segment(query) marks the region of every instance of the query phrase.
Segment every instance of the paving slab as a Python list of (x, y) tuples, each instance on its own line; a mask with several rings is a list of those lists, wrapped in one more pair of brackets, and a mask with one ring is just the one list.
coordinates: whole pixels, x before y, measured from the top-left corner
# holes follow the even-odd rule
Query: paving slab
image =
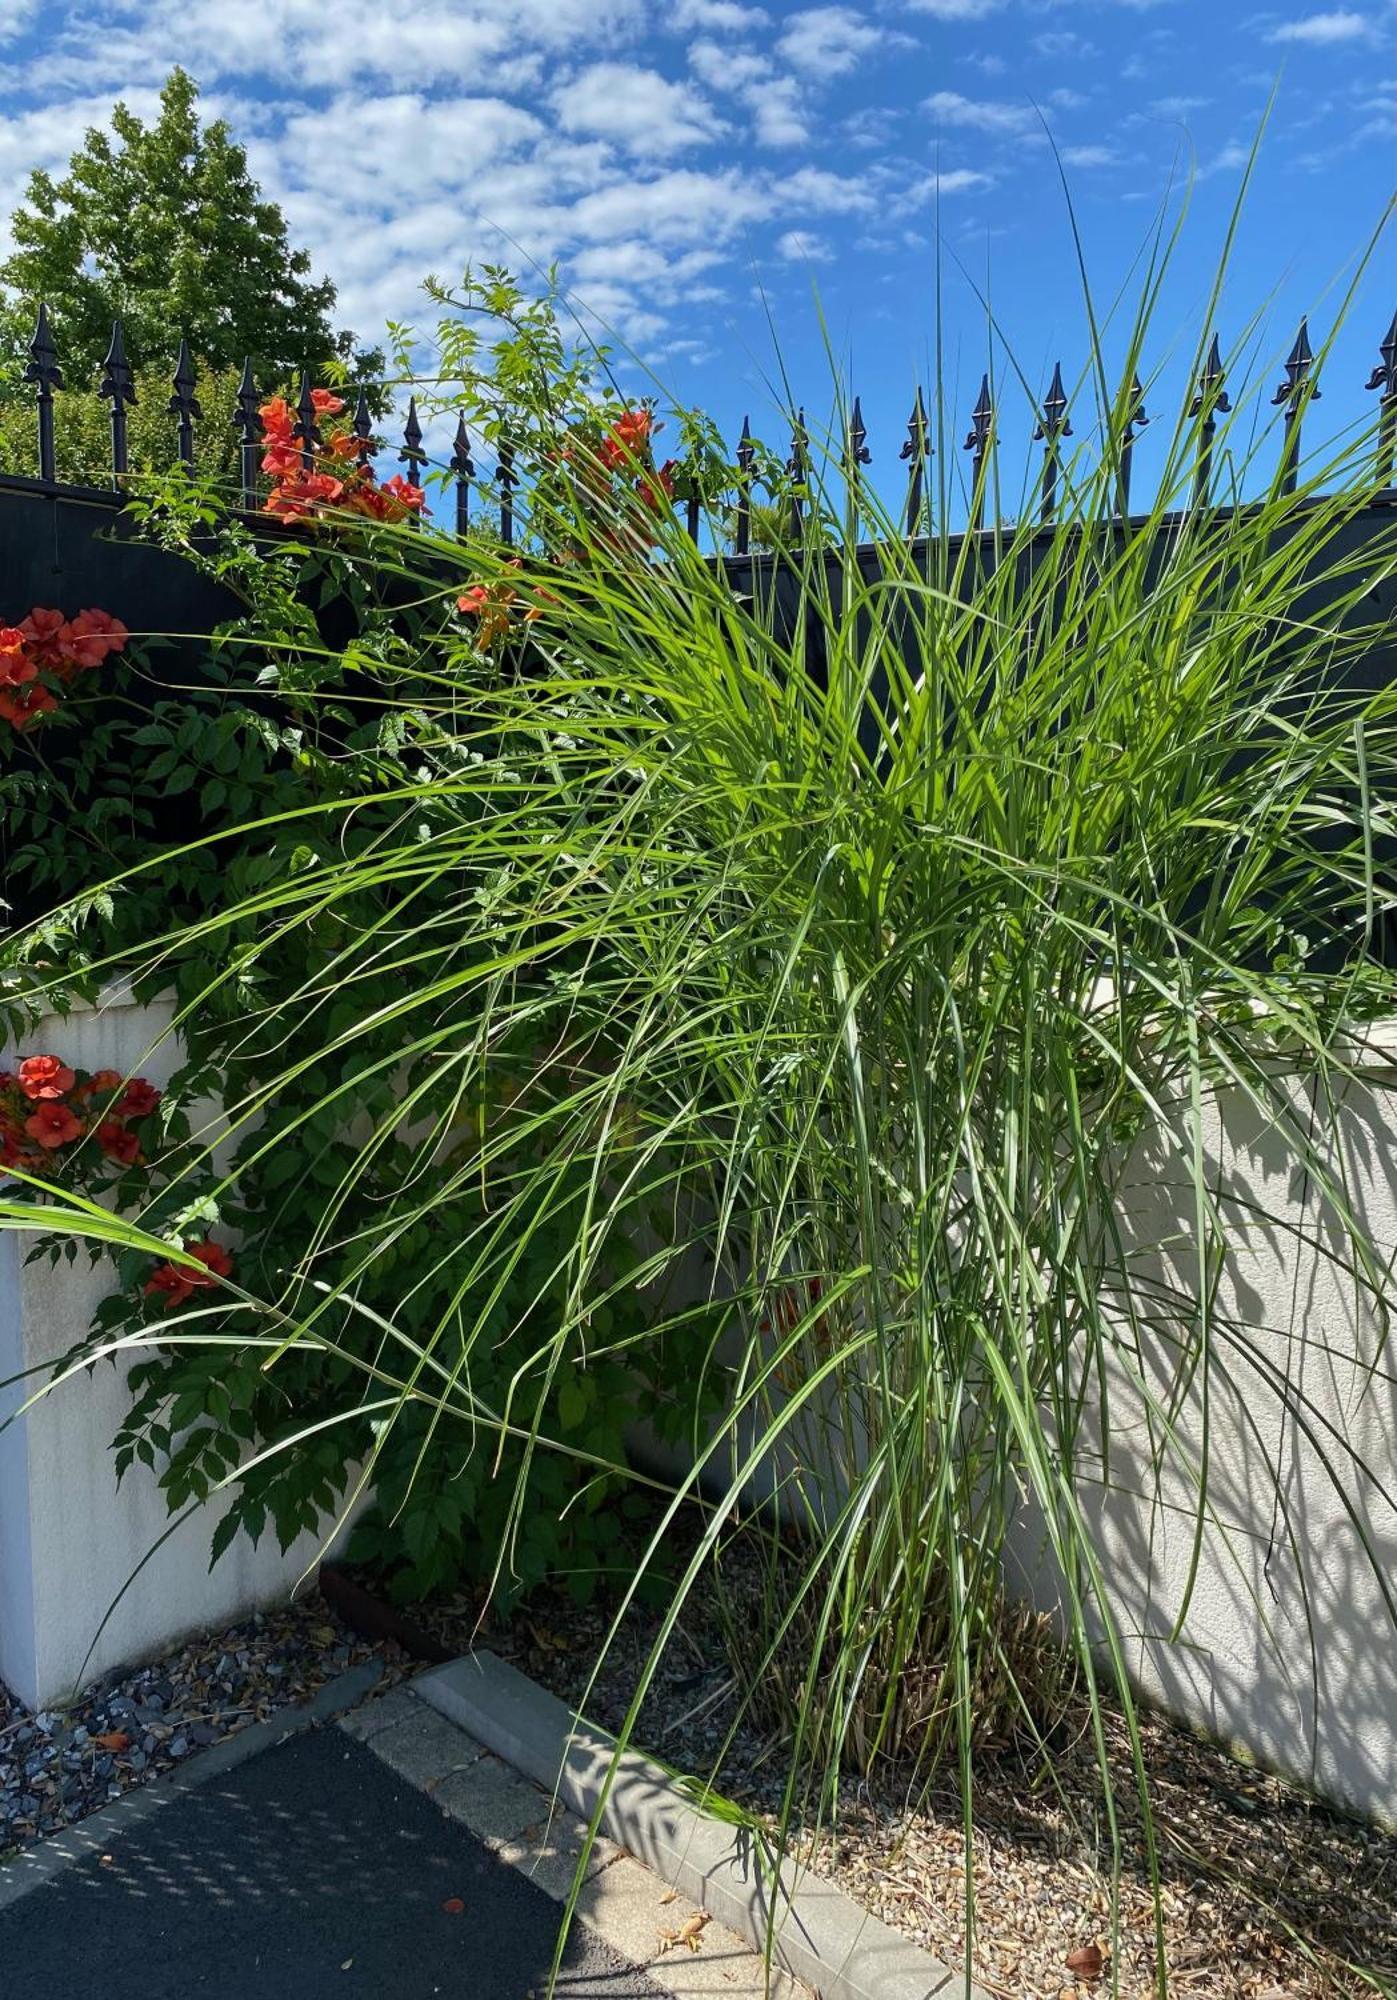
[[(19, 1977), (15, 1992), (57, 2000), (303, 2000), (542, 2000), (564, 1907), (350, 1734), (335, 1727), (295, 1735), (197, 1788), (170, 1797), (159, 1807), (106, 1821), (103, 1846), (95, 1845), (0, 1909), (0, 1964)], [(574, 1924), (567, 1942), (557, 2000), (661, 2000), (665, 1990), (583, 1924)]]

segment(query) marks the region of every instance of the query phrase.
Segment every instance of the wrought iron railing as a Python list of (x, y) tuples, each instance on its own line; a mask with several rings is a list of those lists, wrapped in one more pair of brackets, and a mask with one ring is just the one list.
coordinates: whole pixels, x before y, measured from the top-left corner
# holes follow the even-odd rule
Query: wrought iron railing
[[(397, 457), (415, 485), (434, 470), (453, 494), (455, 531), (463, 536), (469, 531), (472, 493), (490, 492), (505, 544), (515, 541), (521, 480), (516, 444), (505, 425), (495, 440), (493, 477), (479, 475), (464, 414), (459, 414), (451, 452), (443, 464), (430, 458), (415, 396), (409, 403)], [(1218, 419), (1232, 410), (1217, 333), (1212, 334), (1187, 412), (1197, 425), (1191, 484), (1193, 504), (1204, 507), (1212, 500)], [(33, 389), (37, 420), (37, 484), (58, 488), (54, 402), (66, 383), (45, 307), (41, 304), (22, 381)], [(1291, 492), (1298, 481), (1303, 414), (1320, 395), (1306, 319), (1302, 320), (1271, 404), (1283, 410), (1279, 480)], [(1039, 519), (1049, 526), (1059, 517), (1064, 442), (1074, 435), (1060, 363), (1037, 412), (1032, 441), (1044, 447), (1037, 485)], [(1000, 442), (999, 414), (989, 371), (983, 376), (963, 447), (970, 458), (969, 528), (982, 530)], [(138, 394), (120, 320), (116, 321), (98, 390), (110, 408), (112, 492), (119, 494), (129, 474), (128, 413)], [(1374, 496), (1390, 493), (1397, 463), (1397, 317), (1395, 313), (1365, 389), (1380, 392), (1373, 475)], [(262, 398), (249, 360), (243, 368), (231, 421), (239, 434), (238, 489), (240, 505), (251, 512), (261, 504)], [(919, 386), (898, 458), (906, 465), (905, 533), (913, 538), (925, 531), (931, 431)], [(745, 418), (733, 458), (730, 507), (725, 509), (723, 532), (735, 555), (746, 556), (751, 547), (757, 452), (749, 421)], [(202, 421), (196, 369), (186, 341), (181, 341), (168, 404), (178, 461), (194, 466), (196, 426)], [(799, 545), (809, 507), (810, 440), (803, 408), (791, 420), (790, 454), (784, 466), (792, 543)], [(1129, 516), (1133, 457), (1138, 434), (1150, 422), (1137, 373), (1115, 445), (1117, 515)], [(856, 490), (872, 460), (860, 400), (853, 398), (840, 460), (846, 482)], [(293, 431), (309, 469), (322, 442), (310, 375), (301, 375)], [(374, 431), (368, 392), (360, 388), (352, 423), (363, 463), (371, 461), (384, 446)], [(696, 542), (701, 534), (702, 501), (691, 493), (682, 503), (686, 527)]]

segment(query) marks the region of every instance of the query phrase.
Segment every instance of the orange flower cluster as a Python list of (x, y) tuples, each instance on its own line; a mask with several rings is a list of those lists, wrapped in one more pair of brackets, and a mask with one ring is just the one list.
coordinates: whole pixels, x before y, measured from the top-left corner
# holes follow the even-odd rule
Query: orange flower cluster
[(125, 1168), (143, 1162), (142, 1139), (137, 1127), (160, 1105), (161, 1092), (142, 1077), (127, 1078), (112, 1068), (88, 1073), (77, 1072), (55, 1055), (45, 1054), (25, 1058), (14, 1072), (0, 1072), (0, 1170), (14, 1166), (30, 1172), (46, 1171), (53, 1156), (91, 1133), (101, 1158)]
[[(476, 649), (482, 653), (488, 652), (507, 636), (515, 620), (527, 624), (535, 621), (543, 615), (544, 601), (557, 603), (556, 596), (541, 586), (535, 586), (528, 606), (516, 613), (520, 592), (518, 583), (502, 578), (488, 584), (477, 584), (458, 598), (458, 611), (475, 621)], [(522, 566), (519, 558), (515, 558), (506, 566), (511, 572), (518, 572)]]
[[(367, 462), (367, 442), (342, 425), (328, 430), (307, 466), (302, 445), (296, 440), (294, 415), (284, 397), (274, 397), (259, 407), (263, 428), (262, 468), (275, 482), (264, 509), (282, 519), (295, 519), (332, 510), (383, 522), (397, 522), (420, 513), (425, 503), (424, 490), (398, 475), (379, 484)], [(345, 401), (324, 388), (313, 389), (310, 396), (318, 419), (335, 418), (345, 411)]]
[(647, 507), (659, 511), (673, 500), (677, 461), (667, 460), (658, 469), (653, 466), (653, 437), (658, 429), (651, 411), (642, 407), (625, 413), (613, 423), (602, 439), (597, 455), (601, 464), (610, 475), (627, 474), (633, 479), (636, 497)]
[(211, 1288), (218, 1278), (231, 1275), (234, 1260), (228, 1250), (210, 1239), (183, 1246), (191, 1256), (199, 1260), (205, 1269), (197, 1270), (170, 1262), (160, 1264), (145, 1283), (144, 1290), (146, 1295), (163, 1299), (165, 1312), (181, 1305), (197, 1291)]
[(681, 466), (673, 458), (656, 467), (652, 443), (659, 428), (651, 411), (642, 405), (613, 419), (598, 433), (588, 425), (577, 426), (571, 442), (563, 446), (558, 458), (571, 474), (573, 489), (593, 518), (593, 531), (599, 541), (644, 555), (657, 540), (657, 529), (647, 517), (660, 517), (673, 502)]
[(122, 652), (129, 635), (122, 621), (99, 609), (85, 609), (69, 620), (60, 610), (36, 607), (17, 627), (0, 627), (0, 719), (20, 731), (36, 718), (58, 709), (63, 691), (81, 673), (99, 667), (109, 654)]

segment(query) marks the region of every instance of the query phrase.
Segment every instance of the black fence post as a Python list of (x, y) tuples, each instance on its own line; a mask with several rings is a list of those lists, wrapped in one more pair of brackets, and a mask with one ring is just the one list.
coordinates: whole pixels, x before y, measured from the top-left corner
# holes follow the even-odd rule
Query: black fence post
[(752, 474), (755, 453), (748, 416), (744, 415), (743, 426), (736, 452), (737, 490), (734, 530), (734, 553), (740, 557), (748, 556), (750, 545)]
[(800, 547), (803, 535), (804, 515), (803, 505), (808, 469), (808, 436), (802, 406), (794, 419), (791, 432), (792, 450), (785, 469), (792, 482), (792, 511), (793, 547)]
[(899, 459), (909, 463), (909, 481), (906, 511), (906, 536), (914, 540), (919, 530), (921, 517), (925, 462), (931, 458), (931, 448), (927, 419), (919, 384), (907, 429), (907, 439), (900, 449)]
[(65, 386), (52, 337), (45, 304), (40, 302), (35, 330), (29, 346), (30, 359), (24, 371), (23, 380), (36, 386), (37, 399), (39, 476), (45, 482), (56, 483), (56, 458), (54, 424), (54, 390)]
[(1368, 391), (1381, 390), (1376, 467), (1377, 486), (1381, 492), (1392, 487), (1394, 472), (1394, 457), (1397, 453), (1397, 313), (1380, 345), (1381, 363), (1373, 371), (1366, 385)]
[(1147, 427), (1150, 421), (1144, 407), (1144, 392), (1137, 372), (1133, 377), (1125, 412), (1125, 420), (1121, 435), (1120, 464), (1118, 487), (1118, 516), (1123, 523), (1129, 519), (1131, 482), (1134, 447), (1139, 430)]
[(972, 489), (969, 528), (972, 534), (983, 528), (985, 486), (993, 435), (995, 413), (987, 371), (983, 376), (978, 398), (972, 413), (971, 427), (962, 448), (972, 452)]
[(456, 521), (456, 535), (464, 540), (468, 532), (469, 520), (469, 489), (475, 470), (464, 413), (458, 415), (458, 419), (449, 466), (455, 481)]
[(1273, 406), (1285, 405), (1284, 426), (1280, 475), (1280, 490), (1285, 493), (1295, 492), (1298, 475), (1301, 412), (1305, 402), (1318, 399), (1320, 393), (1317, 388), (1306, 388), (1314, 359), (1309, 342), (1306, 317), (1302, 316), (1296, 340), (1284, 365), (1285, 379), (1278, 387), (1272, 399)]
[(121, 321), (114, 321), (111, 340), (98, 393), (111, 403), (112, 468), (114, 481), (118, 482), (128, 471), (127, 406), (136, 402), (136, 396), (131, 368), (126, 356)]
[(870, 464), (872, 456), (867, 444), (867, 430), (861, 410), (861, 399), (856, 394), (847, 426), (845, 461), (845, 476), (849, 507), (849, 515), (856, 543), (862, 514), (861, 497), (861, 470)]
[(505, 546), (512, 547), (514, 540), (514, 492), (518, 482), (518, 476), (514, 468), (514, 445), (502, 436), (498, 441), (496, 479), (500, 497), (501, 539)]
[[(398, 460), (406, 465), (408, 482), (423, 491), (424, 469), (428, 462), (428, 456), (423, 446), (423, 434), (416, 406), (415, 395), (409, 399), (409, 407), (403, 431), (403, 447), (398, 454)], [(414, 526), (421, 526), (421, 516), (415, 513), (410, 517)]]
[(369, 404), (366, 387), (360, 386), (351, 428), (356, 442), (355, 452), (359, 465), (364, 468), (376, 452), (378, 442), (373, 431), (372, 413)]
[(173, 392), (167, 405), (169, 413), (178, 418), (177, 450), (180, 461), (191, 469), (194, 464), (194, 448), (193, 425), (195, 419), (202, 417), (202, 410), (195, 393), (197, 378), (187, 341), (182, 339), (173, 378)]
[(1067, 414), (1068, 400), (1062, 380), (1060, 362), (1055, 364), (1054, 374), (1032, 439), (1045, 443), (1045, 452), (1041, 478), (1041, 495), (1040, 518), (1046, 525), (1053, 521), (1056, 510), (1056, 498), (1059, 469), (1059, 440), (1074, 435)]
[(1220, 354), (1218, 335), (1214, 333), (1199, 379), (1197, 392), (1189, 410), (1190, 416), (1201, 416), (1198, 451), (1195, 467), (1193, 499), (1196, 507), (1203, 508), (1210, 503), (1212, 463), (1217, 414), (1230, 411), (1230, 400), (1224, 386), (1224, 372)]
[(319, 444), (317, 417), (309, 374), (303, 371), (301, 378), (294, 434), (300, 441), (303, 468), (308, 472), (313, 470), (316, 451)]
[(261, 421), (259, 411), (259, 394), (254, 381), (251, 359), (247, 356), (236, 395), (232, 425), (240, 434), (239, 456), (240, 466), (240, 503), (245, 510), (253, 511), (257, 508)]

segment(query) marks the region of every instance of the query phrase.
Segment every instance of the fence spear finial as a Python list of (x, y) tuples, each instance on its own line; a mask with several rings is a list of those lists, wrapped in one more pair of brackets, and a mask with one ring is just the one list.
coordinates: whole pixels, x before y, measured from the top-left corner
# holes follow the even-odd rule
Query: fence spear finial
[(449, 466), (456, 483), (456, 531), (458, 536), (464, 538), (468, 530), (469, 520), (469, 488), (475, 469), (464, 413), (459, 413)]
[(300, 380), (300, 388), (297, 406), (297, 419), (293, 432), (301, 442), (303, 467), (307, 471), (313, 470), (315, 454), (319, 443), (317, 415), (309, 373), (303, 371)]
[(53, 408), (53, 391), (64, 387), (64, 382), (52, 336), (45, 303), (40, 301), (34, 333), (29, 344), (29, 360), (21, 379), (35, 385), (37, 391), (39, 462), (40, 478), (51, 483), (56, 480), (56, 463)]
[(803, 528), (803, 507), (808, 471), (808, 435), (803, 406), (798, 411), (792, 425), (792, 450), (786, 466), (787, 473), (792, 482), (792, 523), (795, 545), (799, 546)]
[(407, 465), (409, 482), (420, 487), (422, 483), (421, 470), (428, 462), (428, 455), (423, 446), (423, 435), (414, 394), (410, 399), (403, 431), (403, 447), (398, 454), (399, 461)]
[(736, 452), (737, 482), (737, 500), (734, 530), (734, 551), (740, 558), (749, 554), (750, 538), (752, 475), (755, 451), (750, 429), (749, 416), (744, 415), (742, 430)]
[(352, 433), (356, 440), (356, 455), (360, 465), (364, 467), (377, 449), (377, 440), (373, 432), (372, 415), (365, 385), (360, 385), (352, 425)]
[(195, 392), (197, 377), (187, 340), (182, 338), (172, 381), (173, 391), (167, 406), (168, 412), (178, 418), (178, 457), (187, 466), (192, 467), (194, 463), (193, 422), (203, 414)]
[(501, 540), (507, 546), (512, 546), (514, 538), (514, 495), (519, 476), (515, 470), (515, 446), (501, 433), (497, 443), (496, 481), (500, 497)]
[(906, 515), (906, 532), (909, 539), (916, 535), (920, 523), (925, 462), (930, 458), (932, 449), (921, 389), (918, 384), (907, 428), (907, 437), (899, 452), (899, 459), (909, 463), (909, 485)]
[(850, 463), (855, 466), (864, 466), (871, 463), (871, 453), (867, 446), (867, 431), (861, 411), (861, 400), (856, 394), (850, 418), (848, 434), (848, 452)]
[(972, 413), (971, 426), (962, 449), (973, 452), (972, 474), (971, 531), (977, 530), (982, 525), (985, 476), (993, 435), (995, 411), (987, 371), (983, 376), (978, 398)]
[(1281, 491), (1294, 492), (1298, 470), (1301, 408), (1309, 401), (1318, 399), (1321, 391), (1309, 385), (1313, 356), (1308, 336), (1307, 317), (1302, 315), (1296, 339), (1284, 365), (1284, 378), (1271, 400), (1274, 407), (1285, 403), (1284, 436), (1282, 451)]
[(1212, 458), (1217, 415), (1231, 410), (1230, 399), (1224, 386), (1224, 370), (1220, 352), (1218, 334), (1214, 332), (1199, 378), (1196, 394), (1189, 410), (1190, 416), (1201, 416), (1198, 454), (1195, 468), (1194, 499), (1197, 506), (1206, 506), (1210, 497)]
[(1379, 348), (1381, 362), (1372, 372), (1366, 385), (1368, 391), (1380, 390), (1379, 430), (1376, 468), (1379, 488), (1386, 489), (1393, 483), (1395, 446), (1397, 448), (1397, 312)]
[(126, 405), (135, 403), (136, 395), (132, 371), (126, 355), (121, 321), (117, 319), (113, 323), (112, 335), (99, 388), (100, 396), (111, 403), (112, 470), (114, 478), (121, 478), (128, 470)]
[(1148, 426), (1150, 419), (1144, 408), (1144, 393), (1138, 372), (1134, 372), (1125, 408), (1120, 447), (1120, 462), (1118, 512), (1122, 521), (1128, 520), (1133, 453), (1138, 431)]
[(1063, 384), (1060, 363), (1055, 364), (1054, 373), (1033, 438), (1046, 446), (1041, 482), (1041, 518), (1046, 523), (1051, 521), (1055, 512), (1060, 439), (1074, 435), (1067, 415), (1068, 398)]
[[(423, 470), (429, 461), (423, 442), (423, 433), (417, 410), (415, 395), (411, 395), (403, 431), (403, 445), (398, 454), (399, 461), (406, 465), (408, 482), (422, 490), (424, 486)], [(421, 525), (421, 515), (413, 514), (410, 518), (412, 525)]]
[(231, 422), (240, 435), (240, 498), (242, 506), (250, 512), (257, 506), (257, 483), (261, 422), (259, 410), (260, 397), (254, 379), (251, 358), (246, 357), (235, 399), (235, 407)]

